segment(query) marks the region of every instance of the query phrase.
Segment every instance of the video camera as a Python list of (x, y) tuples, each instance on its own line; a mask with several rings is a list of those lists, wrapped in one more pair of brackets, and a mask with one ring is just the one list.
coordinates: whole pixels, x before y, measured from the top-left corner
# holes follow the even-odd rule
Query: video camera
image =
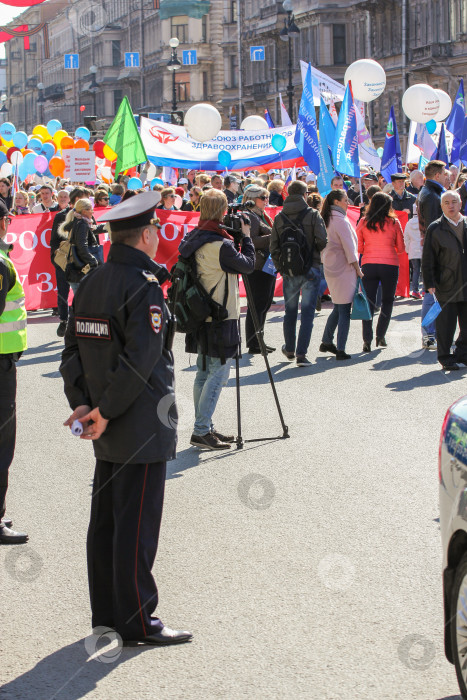
[(240, 249), (242, 239), (243, 237), (241, 227), (242, 220), (247, 225), (251, 225), (250, 217), (242, 210), (246, 209), (250, 209), (254, 206), (254, 202), (248, 200), (245, 204), (229, 205), (223, 221), (225, 228), (233, 235), (235, 246)]

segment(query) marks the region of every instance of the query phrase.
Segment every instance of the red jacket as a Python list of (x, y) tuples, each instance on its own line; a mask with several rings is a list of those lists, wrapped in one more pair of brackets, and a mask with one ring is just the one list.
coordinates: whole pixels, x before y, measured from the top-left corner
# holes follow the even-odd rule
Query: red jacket
[(402, 228), (398, 220), (387, 218), (383, 226), (378, 226), (376, 230), (367, 229), (366, 220), (362, 219), (357, 227), (358, 245), (358, 253), (363, 255), (361, 265), (369, 263), (375, 263), (399, 266), (399, 262), (398, 253), (405, 252)]

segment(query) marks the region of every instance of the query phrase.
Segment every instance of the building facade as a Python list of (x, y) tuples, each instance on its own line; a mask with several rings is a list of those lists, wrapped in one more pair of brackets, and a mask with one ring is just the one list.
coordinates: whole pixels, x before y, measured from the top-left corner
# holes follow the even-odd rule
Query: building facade
[[(369, 123), (378, 146), (384, 138), (390, 105), (394, 104), (402, 136), (408, 127), (401, 112), (401, 97), (407, 85), (425, 81), (454, 95), (461, 75), (467, 75), (467, 0), (348, 0), (337, 2), (318, 0), (284, 0), (265, 0), (115, 0), (100, 2), (93, 0), (52, 0), (24, 11), (12, 24), (34, 26), (47, 23), (48, 41), (43, 31), (32, 36), (28, 52), (21, 37), (6, 43), (7, 64), (6, 69), (8, 118), (27, 132), (36, 124), (57, 117), (68, 130), (82, 122), (83, 115), (96, 115), (105, 129), (126, 94), (135, 113), (171, 113), (174, 99), (177, 109), (186, 110), (193, 104), (204, 100), (215, 105), (222, 114), (224, 128), (236, 128), (245, 115), (262, 114), (267, 107), (276, 124), (280, 122), (280, 95), (295, 122), (302, 90), (299, 60), (308, 61), (342, 83), (347, 65), (360, 58), (371, 57), (381, 62), (387, 72), (387, 87), (382, 97), (369, 105)], [(180, 69), (172, 72), (166, 68), (171, 56), (169, 40), (174, 36), (180, 41), (176, 51)], [(284, 26), (288, 26), (292, 10), (299, 33), (295, 38), (282, 40)], [(65, 69), (64, 54), (79, 54), (79, 69)], [(264, 61), (252, 61), (250, 48), (264, 47)], [(128, 55), (138, 55), (140, 61), (128, 59)]]

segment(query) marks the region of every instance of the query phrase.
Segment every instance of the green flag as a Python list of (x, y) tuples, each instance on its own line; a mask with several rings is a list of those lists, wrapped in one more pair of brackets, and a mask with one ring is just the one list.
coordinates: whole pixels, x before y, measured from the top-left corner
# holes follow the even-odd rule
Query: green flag
[(147, 155), (138, 130), (128, 98), (125, 96), (121, 103), (116, 115), (103, 140), (118, 156), (116, 164), (116, 174), (147, 161)]

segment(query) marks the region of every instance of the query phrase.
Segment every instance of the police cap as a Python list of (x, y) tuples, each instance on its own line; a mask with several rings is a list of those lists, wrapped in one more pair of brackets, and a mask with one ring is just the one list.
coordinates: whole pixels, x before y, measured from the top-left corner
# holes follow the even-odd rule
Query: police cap
[(160, 226), (157, 218), (153, 217), (155, 208), (160, 201), (161, 197), (159, 192), (152, 191), (139, 194), (117, 205), (97, 219), (98, 222), (109, 222), (112, 231), (116, 232), (139, 228), (151, 224)]
[(407, 174), (399, 173), (394, 173), (396, 174), (391, 174), (391, 181), (393, 182), (399, 180), (405, 180), (409, 177), (408, 176)]

